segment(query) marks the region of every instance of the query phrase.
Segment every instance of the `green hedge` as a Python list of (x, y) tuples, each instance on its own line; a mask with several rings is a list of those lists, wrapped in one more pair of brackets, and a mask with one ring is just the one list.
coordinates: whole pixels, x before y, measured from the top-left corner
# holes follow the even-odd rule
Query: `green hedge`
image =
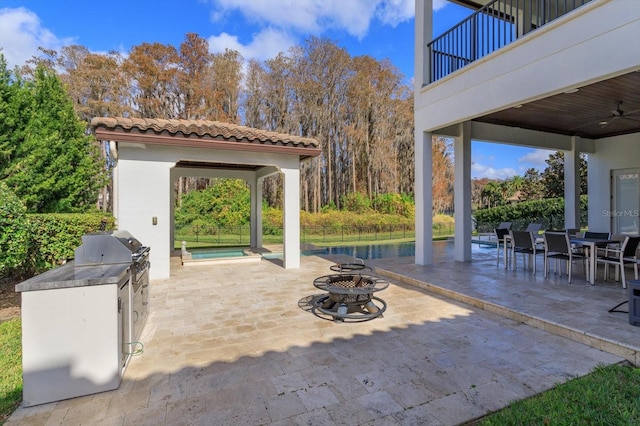
[[(554, 198), (550, 199), (538, 200), (523, 202), (505, 206), (479, 210), (475, 211), (475, 216), (477, 223), (478, 231), (483, 232), (490, 232), (502, 222), (508, 221), (513, 223), (512, 229), (524, 229), (528, 223), (541, 223), (544, 229), (564, 229), (564, 198)], [(580, 197), (580, 206), (581, 216), (580, 220), (581, 226), (586, 226), (587, 222), (588, 202), (588, 197), (585, 195)]]
[(111, 216), (106, 216), (101, 213), (90, 213), (66, 214), (61, 213), (57, 214), (26, 214), (29, 238), (26, 244), (27, 248), (25, 257), (12, 268), (2, 272), (4, 276), (11, 276), (21, 278), (26, 278), (42, 272), (61, 264), (66, 260), (74, 257), (75, 248), (81, 244), (81, 237), (85, 234), (98, 231), (103, 220), (107, 222), (106, 229), (111, 231), (115, 226), (115, 219)]
[(0, 181), (0, 277), (11, 272), (23, 264), (27, 256), (30, 234), (29, 225), (26, 213), (26, 208), (20, 200), (9, 188), (4, 182)]

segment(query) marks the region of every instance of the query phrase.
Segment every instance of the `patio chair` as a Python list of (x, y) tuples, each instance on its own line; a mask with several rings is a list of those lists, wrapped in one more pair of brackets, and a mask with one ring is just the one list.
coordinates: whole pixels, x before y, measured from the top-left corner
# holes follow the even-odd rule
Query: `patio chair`
[(511, 249), (514, 267), (515, 271), (517, 268), (517, 260), (516, 253), (523, 253), (523, 263), (526, 262), (527, 255), (531, 263), (533, 264), (528, 266), (532, 269), (534, 275), (536, 272), (536, 255), (545, 253), (542, 249), (539, 249), (537, 244), (536, 244), (534, 235), (532, 232), (522, 231), (515, 231), (511, 230)]
[(506, 241), (505, 236), (509, 236), (509, 228), (495, 228), (494, 232), (496, 236), (497, 261), (497, 267), (499, 267), (500, 256), (501, 252), (500, 248), (502, 247), (503, 251), (503, 255), (506, 260), (505, 263), (505, 269), (507, 269), (509, 264), (508, 251), (509, 249), (507, 239)]
[(497, 229), (505, 229), (510, 230), (512, 225), (512, 222), (502, 222), (498, 225)]
[[(605, 255), (596, 257), (596, 268), (599, 263), (616, 266), (616, 282), (619, 278), (619, 274), (621, 274), (622, 287), (626, 288), (625, 266), (630, 264), (634, 266), (635, 279), (638, 280), (638, 261), (637, 250), (640, 243), (640, 236), (626, 236), (622, 244), (619, 249), (607, 247)], [(605, 281), (608, 277), (608, 268), (605, 267)]]
[[(557, 266), (558, 260), (564, 260), (567, 264), (568, 283), (571, 283), (572, 271), (572, 266), (574, 259), (583, 259), (583, 270), (586, 271), (587, 267), (584, 262), (588, 259), (583, 253), (574, 251), (571, 246), (569, 234), (566, 232), (554, 232), (546, 231), (544, 235), (544, 277), (547, 278), (549, 270), (549, 259), (555, 259), (554, 272), (558, 270)], [(562, 273), (562, 269), (560, 267), (560, 274)]]
[(534, 235), (538, 234), (539, 232), (542, 228), (542, 224), (538, 223), (529, 223), (526, 228), (525, 231), (534, 233)]
[(577, 237), (580, 231), (580, 229), (578, 228), (568, 228), (564, 231), (571, 237)]
[[(586, 238), (600, 239), (607, 240), (611, 238), (611, 234), (606, 232), (595, 232), (585, 231), (583, 237)], [(595, 247), (597, 247), (597, 253), (607, 256), (607, 244), (599, 244)]]
[(588, 238), (599, 239), (608, 240), (610, 237), (610, 233), (604, 232), (597, 232), (585, 231), (584, 236), (584, 238)]

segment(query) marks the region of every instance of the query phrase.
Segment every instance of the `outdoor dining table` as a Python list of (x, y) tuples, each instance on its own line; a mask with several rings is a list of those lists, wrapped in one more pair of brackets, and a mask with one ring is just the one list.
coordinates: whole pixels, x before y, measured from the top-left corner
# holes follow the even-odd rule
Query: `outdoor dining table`
[(595, 285), (596, 269), (596, 258), (597, 248), (603, 248), (611, 244), (620, 244), (620, 239), (600, 239), (594, 238), (574, 237), (570, 237), (570, 243), (576, 246), (587, 247), (589, 254), (589, 271), (587, 279), (591, 285)]

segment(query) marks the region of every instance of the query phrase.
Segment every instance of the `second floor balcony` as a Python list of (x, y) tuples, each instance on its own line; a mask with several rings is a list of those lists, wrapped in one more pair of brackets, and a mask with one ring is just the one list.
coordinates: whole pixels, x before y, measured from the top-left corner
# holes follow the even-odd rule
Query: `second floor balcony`
[(430, 59), (429, 78), (428, 83), (434, 82), (495, 51), (560, 17), (593, 0), (494, 0), (489, 2), (470, 16), (428, 44), (428, 54)]

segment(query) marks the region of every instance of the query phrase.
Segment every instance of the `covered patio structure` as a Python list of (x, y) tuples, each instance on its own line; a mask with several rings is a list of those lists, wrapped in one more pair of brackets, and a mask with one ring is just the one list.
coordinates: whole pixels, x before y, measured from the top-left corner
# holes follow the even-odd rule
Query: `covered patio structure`
[(111, 155), (115, 162), (113, 173), (113, 211), (119, 229), (128, 230), (145, 245), (151, 246), (151, 279), (161, 279), (170, 277), (170, 258), (174, 243), (174, 184), (182, 176), (244, 179), (251, 189), (250, 246), (258, 249), (262, 244), (262, 186), (264, 178), (276, 173), (282, 173), (284, 201), (283, 211), (284, 249), (283, 259), (285, 269), (299, 268), (300, 262), (300, 161), (320, 154), (319, 143), (314, 139), (267, 131), (221, 122), (198, 120), (179, 120), (108, 117), (96, 117), (90, 123), (98, 140), (109, 141)]

